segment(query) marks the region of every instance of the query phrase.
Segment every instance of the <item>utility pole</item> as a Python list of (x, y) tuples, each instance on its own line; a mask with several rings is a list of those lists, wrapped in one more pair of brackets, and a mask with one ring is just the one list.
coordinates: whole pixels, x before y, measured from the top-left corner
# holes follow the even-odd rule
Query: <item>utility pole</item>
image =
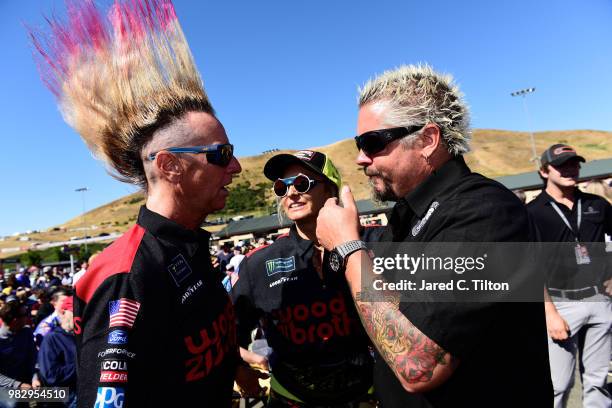
[[(82, 197), (82, 216), (83, 230), (86, 231), (86, 226), (85, 205), (85, 193), (86, 191), (87, 193), (88, 189), (87, 187), (83, 187), (75, 189), (75, 192), (80, 192)], [(88, 250), (87, 242), (87, 238), (85, 238), (85, 252), (89, 251)], [(87, 236), (87, 233), (85, 233), (85, 236)]]
[(523, 106), (524, 110), (527, 120), (529, 131), (531, 145), (532, 151), (532, 156), (530, 160), (535, 163), (536, 167), (536, 171), (540, 169), (540, 159), (537, 153), (536, 149), (534, 136), (532, 131), (532, 127), (526, 101), (526, 96), (531, 93), (535, 92), (536, 88), (532, 87), (516, 91), (511, 93), (512, 97), (520, 96), (523, 102)]

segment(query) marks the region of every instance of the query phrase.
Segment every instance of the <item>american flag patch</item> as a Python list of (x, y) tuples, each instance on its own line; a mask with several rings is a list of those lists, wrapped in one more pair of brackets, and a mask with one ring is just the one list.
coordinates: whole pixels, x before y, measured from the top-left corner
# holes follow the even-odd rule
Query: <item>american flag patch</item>
[(122, 299), (111, 301), (109, 303), (109, 314), (110, 316), (109, 327), (123, 327), (132, 328), (140, 306), (140, 303), (134, 300), (123, 298)]

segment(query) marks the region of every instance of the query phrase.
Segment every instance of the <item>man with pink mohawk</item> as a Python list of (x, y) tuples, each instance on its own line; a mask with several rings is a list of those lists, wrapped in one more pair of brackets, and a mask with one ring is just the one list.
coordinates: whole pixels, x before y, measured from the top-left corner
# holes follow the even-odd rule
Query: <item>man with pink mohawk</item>
[[(206, 407), (230, 407), (234, 376), (242, 377), (245, 369), (240, 366), (232, 304), (209, 260), (209, 233), (199, 228), (207, 215), (224, 207), (228, 192), (226, 187), (241, 170), (223, 126), (215, 116), (170, 0), (116, 0), (106, 18), (90, 0), (68, 0), (67, 23), (49, 19), (51, 35), (32, 34), (33, 44), (39, 52), (43, 80), (56, 96), (64, 118), (79, 134), (95, 155), (103, 161), (117, 178), (141, 186), (147, 198), (133, 227), (98, 256), (77, 284), (74, 302), (74, 325), (78, 355), (78, 404), (82, 407), (108, 407), (181, 406), (194, 402)], [(260, 391), (255, 380), (246, 391)]]

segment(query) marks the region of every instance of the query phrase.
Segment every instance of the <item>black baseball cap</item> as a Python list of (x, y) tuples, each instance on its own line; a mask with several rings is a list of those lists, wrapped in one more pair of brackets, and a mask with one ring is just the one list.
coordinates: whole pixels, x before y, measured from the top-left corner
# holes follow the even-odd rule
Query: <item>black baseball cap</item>
[(574, 148), (568, 145), (564, 144), (554, 144), (544, 151), (541, 157), (541, 165), (543, 166), (549, 164), (555, 166), (561, 165), (571, 159), (576, 159), (582, 162), (585, 162), (585, 159), (581, 156), (577, 154)]
[(273, 157), (268, 160), (264, 167), (264, 175), (272, 181), (275, 181), (283, 176), (283, 172), (289, 165), (294, 164), (302, 165), (315, 173), (324, 177), (337, 187), (339, 192), (342, 186), (342, 180), (339, 172), (328, 156), (320, 152), (308, 150), (302, 150), (292, 154), (280, 154)]

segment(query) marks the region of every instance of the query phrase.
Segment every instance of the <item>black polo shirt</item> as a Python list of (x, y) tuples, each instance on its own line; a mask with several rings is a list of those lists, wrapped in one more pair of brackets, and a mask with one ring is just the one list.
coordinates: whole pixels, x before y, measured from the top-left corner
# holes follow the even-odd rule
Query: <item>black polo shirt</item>
[[(445, 407), (504, 407), (533, 406), (543, 407), (552, 405), (552, 390), (548, 360), (544, 306), (540, 303), (495, 303), (405, 302), (400, 304), (400, 310), (418, 329), (452, 355), (460, 359), (460, 364), (448, 380), (437, 388), (427, 393), (411, 394), (405, 390), (382, 358), (377, 358), (375, 370), (375, 388), (384, 408), (422, 406)], [(447, 162), (409, 194), (397, 202), (393, 210), (384, 236), (386, 241), (407, 242), (525, 242), (531, 238), (526, 209), (514, 194), (498, 183), (470, 171), (461, 156)]]
[[(595, 286), (602, 288), (603, 281), (612, 278), (609, 263), (600, 261), (606, 258), (605, 251), (605, 234), (612, 235), (612, 206), (603, 198), (596, 195), (585, 193), (576, 188), (574, 205), (571, 210), (563, 204), (556, 201), (544, 190), (532, 201), (526, 206), (537, 228), (538, 241), (547, 242), (562, 242), (575, 243), (576, 239), (589, 250), (592, 263), (577, 265), (573, 245), (566, 245), (558, 248), (559, 254), (548, 263), (548, 287), (559, 289), (578, 289)], [(570, 230), (552, 205), (553, 201), (565, 216), (573, 229)], [(581, 222), (579, 230), (577, 225), (578, 217), (578, 200), (581, 200)], [(595, 245), (591, 243), (600, 243)]]
[[(313, 265), (314, 246), (312, 241), (301, 238), (297, 232), (296, 227), (292, 226), (288, 235), (279, 237), (273, 244), (251, 252), (240, 264), (240, 276), (231, 293), (238, 320), (239, 341), (244, 348), (250, 343), (250, 333), (261, 322), (269, 345), (275, 351), (270, 359), (271, 369), (279, 383), (294, 395), (309, 404), (326, 405), (345, 403), (366, 394), (372, 383), (372, 361), (368, 347), (370, 343), (357, 314), (348, 285), (342, 272), (334, 272), (329, 268), (325, 252), (321, 277)], [(361, 238), (365, 240), (372, 240), (371, 235), (382, 232), (382, 228), (365, 228)]]
[(108, 406), (138, 407), (185, 406), (197, 401), (201, 407), (230, 407), (233, 381), (239, 356), (236, 338), (235, 318), (231, 302), (210, 262), (208, 233), (202, 230), (190, 230), (142, 206), (137, 223), (98, 256), (76, 286), (74, 313), (78, 363), (77, 374), (79, 407)]

